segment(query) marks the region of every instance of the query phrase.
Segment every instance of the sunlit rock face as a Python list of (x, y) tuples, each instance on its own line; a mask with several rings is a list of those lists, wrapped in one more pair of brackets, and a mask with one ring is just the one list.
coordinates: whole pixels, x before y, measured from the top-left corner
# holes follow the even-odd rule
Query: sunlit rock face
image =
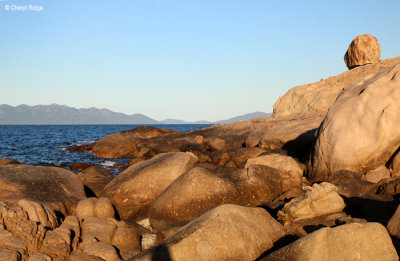
[(379, 61), (381, 50), (380, 46), (378, 42), (377, 38), (369, 34), (361, 34), (356, 37), (350, 44), (348, 49), (344, 57), (345, 64), (350, 69), (367, 64), (375, 63)]

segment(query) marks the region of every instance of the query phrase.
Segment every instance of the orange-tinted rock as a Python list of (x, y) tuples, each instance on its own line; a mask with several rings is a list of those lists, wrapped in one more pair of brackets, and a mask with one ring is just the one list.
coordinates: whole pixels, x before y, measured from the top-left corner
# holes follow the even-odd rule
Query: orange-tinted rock
[(241, 169), (232, 173), (226, 175), (237, 187), (239, 191), (240, 195), (240, 204), (247, 206), (256, 206), (266, 202), (272, 201), (275, 198), (282, 192), (282, 179), (283, 179), (279, 170), (267, 166), (254, 164), (245, 169)]
[(378, 62), (381, 54), (381, 49), (377, 39), (373, 36), (368, 34), (361, 34), (356, 37), (350, 44), (348, 49), (344, 57), (344, 60), (348, 68), (351, 69), (355, 67)]
[(88, 168), (92, 166), (92, 165), (85, 163), (75, 163), (69, 166), (70, 170), (74, 171), (83, 170)]
[(94, 143), (90, 144), (77, 146), (73, 146), (66, 149), (69, 152), (85, 152), (89, 151), (93, 148), (94, 144)]
[(250, 261), (257, 259), (260, 255), (273, 246), (273, 243), (285, 235), (282, 225), (271, 217), (265, 209), (257, 208), (251, 208), (228, 204), (220, 206), (209, 211), (204, 214), (183, 227), (173, 235), (161, 242), (161, 246), (150, 252), (136, 257), (132, 259), (138, 261), (165, 260), (184, 261), (188, 260), (197, 261), (209, 261), (232, 260)]
[(194, 167), (199, 167), (204, 168), (209, 170), (213, 170), (217, 168), (218, 167), (214, 164), (210, 162), (198, 162), (196, 163), (195, 163)]
[(104, 261), (101, 258), (93, 255), (89, 255), (81, 253), (74, 253), (70, 255), (69, 260), (72, 261)]
[(129, 161), (128, 166), (130, 166), (138, 162), (144, 161), (148, 159), (149, 159), (149, 158), (142, 156), (134, 158), (133, 159)]
[(128, 157), (135, 157), (139, 151), (136, 145), (144, 139), (154, 138), (164, 134), (171, 133), (179, 133), (176, 131), (156, 128), (156, 127), (149, 126), (147, 127), (138, 127), (134, 129), (111, 134), (95, 142), (95, 143), (91, 151), (91, 154), (97, 157), (109, 158)]
[(95, 166), (93, 166), (88, 168), (77, 174), (85, 186), (98, 197), (99, 197), (102, 192), (104, 188), (104, 187), (115, 177), (111, 174), (105, 169), (101, 167)]
[(206, 162), (210, 162), (212, 161), (210, 155), (210, 153), (208, 152), (193, 151), (193, 154), (197, 156), (198, 158), (198, 162), (201, 163)]
[(0, 199), (9, 202), (15, 202), (21, 199), (26, 199), (43, 204), (66, 215), (74, 211), (76, 204), (82, 199), (86, 198), (83, 184), (77, 175), (70, 171), (62, 168), (22, 165), (7, 165), (5, 166), (0, 166), (0, 182), (1, 186), (0, 195)]
[(322, 228), (284, 247), (259, 260), (262, 261), (275, 261), (298, 260), (317, 261), (324, 260), (328, 261), (335, 260), (369, 260), (392, 261), (399, 260), (398, 256), (388, 233), (381, 224), (372, 222), (363, 224), (355, 223), (343, 225), (333, 228)]
[(109, 197), (119, 214), (122, 219), (127, 219), (133, 217), (137, 217), (146, 213), (149, 206), (174, 180), (187, 171), (192, 168), (197, 159), (192, 153), (174, 152), (169, 153), (164, 153), (153, 157), (152, 159), (136, 163), (121, 173), (105, 186), (102, 196)]
[[(37, 210), (33, 209), (29, 209), (29, 206), (23, 206), (31, 212), (27, 213), (22, 207), (10, 205), (0, 200), (0, 217), (2, 230), (1, 228), (0, 233), (0, 247), (11, 244), (23, 255), (27, 254), (28, 252), (39, 251), (45, 236), (47, 230), (37, 218), (31, 219), (31, 214)], [(53, 223), (55, 214), (49, 209), (41, 205), (40, 208), (45, 209), (46, 217), (42, 216), (41, 220), (48, 224), (49, 224), (52, 219)], [(6, 259), (0, 259), (1, 260), (8, 260)], [(29, 204), (31, 202), (25, 202)], [(51, 214), (48, 217), (47, 214)]]
[(110, 200), (108, 198), (102, 197), (98, 199), (94, 197), (90, 197), (92, 198), (87, 198), (80, 201), (77, 206), (76, 209), (76, 215), (81, 218), (91, 217), (108, 218), (114, 218), (115, 214), (113, 207)]
[(121, 260), (118, 255), (115, 248), (110, 244), (105, 242), (91, 242), (86, 245), (83, 249), (84, 253), (88, 255), (91, 255), (99, 257), (103, 260), (114, 261), (119, 261)]
[(239, 166), (244, 165), (244, 164), (248, 159), (253, 158), (254, 158), (265, 152), (265, 149), (257, 147), (253, 147), (249, 148), (245, 148), (237, 150), (232, 156), (232, 161), (236, 164), (234, 165)]
[(276, 169), (280, 175), (280, 178), (282, 186), (282, 191), (285, 191), (293, 187), (302, 186), (302, 182), (303, 172), (297, 163), (292, 157), (273, 153), (249, 159), (244, 167), (247, 168), (253, 165), (258, 164), (270, 167)]
[(239, 195), (239, 192), (233, 183), (227, 179), (218, 177), (208, 170), (201, 168), (194, 168), (182, 175), (177, 179), (152, 203), (149, 214), (152, 227), (158, 230), (164, 229), (172, 225), (182, 222), (186, 223), (198, 217), (208, 211), (222, 204), (235, 203)]
[(0, 165), (4, 165), (17, 164), (25, 164), (22, 162), (18, 161), (14, 159), (9, 159), (4, 157), (4, 158), (0, 160)]

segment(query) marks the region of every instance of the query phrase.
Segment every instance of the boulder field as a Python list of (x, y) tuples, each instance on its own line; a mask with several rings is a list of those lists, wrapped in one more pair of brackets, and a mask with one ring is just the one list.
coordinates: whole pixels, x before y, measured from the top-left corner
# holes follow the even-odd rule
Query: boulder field
[(400, 242), (400, 134), (400, 105), (400, 57), (380, 61), (380, 47), (375, 37), (368, 35), (360, 35), (352, 41), (345, 55), (345, 62), (350, 71), (317, 82), (292, 88), (275, 102), (273, 115), (235, 123), (217, 125), (185, 133), (147, 126), (109, 135), (89, 145), (68, 148), (70, 152), (88, 152), (97, 157), (112, 158), (126, 157), (132, 159), (115, 177), (103, 169), (79, 163), (72, 166), (78, 173), (59, 168), (30, 166), (11, 159), (2, 159), (0, 165), (0, 260), (58, 261), (103, 260), (109, 261), (124, 260), (188, 260), (211, 261), (294, 260), (399, 260)]

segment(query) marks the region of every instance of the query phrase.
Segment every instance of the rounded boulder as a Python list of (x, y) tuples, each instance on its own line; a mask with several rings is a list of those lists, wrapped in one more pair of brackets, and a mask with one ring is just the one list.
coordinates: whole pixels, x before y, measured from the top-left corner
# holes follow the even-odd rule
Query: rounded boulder
[(155, 156), (151, 159), (134, 164), (114, 178), (104, 189), (102, 195), (109, 198), (116, 208), (121, 219), (136, 218), (147, 215), (148, 208), (155, 199), (174, 181), (181, 175), (192, 168), (198, 158), (191, 153), (175, 152), (163, 153)]
[(350, 69), (367, 64), (375, 63), (379, 61), (381, 50), (380, 46), (378, 42), (377, 38), (369, 34), (361, 34), (356, 37), (350, 44), (346, 53), (344, 59), (346, 66)]
[(220, 205), (230, 203), (234, 203), (239, 195), (237, 189), (233, 183), (226, 179), (218, 177), (208, 170), (198, 167), (189, 171), (181, 176), (170, 185), (153, 203), (150, 209), (149, 214), (152, 227), (156, 229), (162, 229), (177, 223), (188, 222), (208, 211)]
[(47, 206), (66, 215), (74, 211), (76, 204), (81, 200), (86, 198), (83, 184), (77, 175), (70, 171), (61, 168), (23, 165), (6, 165), (0, 167), (0, 183), (2, 188), (0, 192), (0, 199), (9, 202), (16, 202), (21, 199), (31, 200)]

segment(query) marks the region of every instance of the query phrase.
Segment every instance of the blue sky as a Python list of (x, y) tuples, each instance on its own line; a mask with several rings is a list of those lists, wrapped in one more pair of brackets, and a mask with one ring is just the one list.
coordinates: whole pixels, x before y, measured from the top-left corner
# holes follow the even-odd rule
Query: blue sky
[[(381, 59), (400, 56), (400, 14), (400, 1), (286, 1), (252, 0), (248, 1), (224, 0), (169, 1), (135, 0), (125, 1), (27, 0), (2, 0), (0, 4), (0, 104), (18, 105), (23, 104), (33, 105), (57, 103), (79, 108), (98, 107), (129, 114), (142, 113), (158, 120), (173, 118), (188, 120), (218, 120), (255, 111), (272, 112), (272, 107), (276, 99), (292, 87), (342, 73), (347, 69), (343, 61), (344, 54), (351, 40), (359, 34), (370, 33), (377, 37), (381, 45)], [(43, 7), (42, 12), (6, 10), (6, 5), (13, 6), (35, 5)]]

